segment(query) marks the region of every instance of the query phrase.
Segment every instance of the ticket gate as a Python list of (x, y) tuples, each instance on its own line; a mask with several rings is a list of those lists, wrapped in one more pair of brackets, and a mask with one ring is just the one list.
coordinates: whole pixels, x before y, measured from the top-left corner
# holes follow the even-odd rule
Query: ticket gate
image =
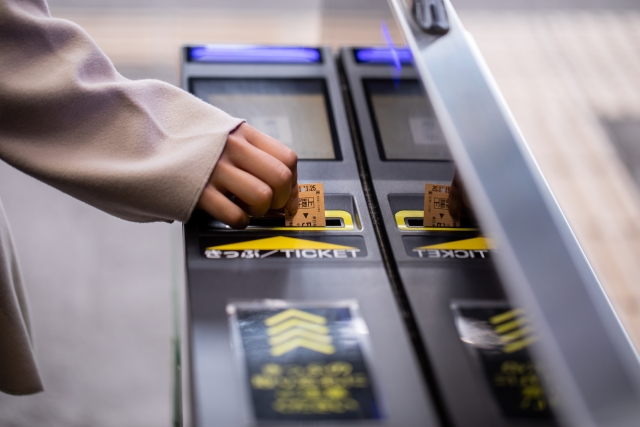
[(194, 426), (290, 425), (305, 422), (324, 427), (354, 420), (358, 425), (439, 426), (429, 388), (425, 383), (384, 266), (361, 185), (336, 66), (330, 49), (210, 45), (185, 47), (183, 54), (182, 85), (199, 98), (246, 120), (255, 127), (291, 146), (299, 154), (299, 183), (323, 182), (326, 194), (327, 227), (284, 228), (284, 218), (252, 219), (247, 230), (233, 230), (198, 211), (184, 227), (187, 277), (186, 318), (188, 332), (183, 350), (185, 394), (190, 396), (184, 410)]
[[(438, 121), (413, 66), (410, 49), (376, 48), (343, 48), (340, 53), (340, 62), (349, 93), (355, 125), (358, 129), (362, 166), (370, 187), (370, 202), (379, 215), (379, 231), (386, 242), (383, 247), (392, 263), (393, 278), (404, 292), (423, 341), (421, 351), (425, 351), (451, 426), (493, 426), (554, 425), (552, 413), (537, 379), (527, 347), (533, 340), (523, 315), (509, 307), (491, 259), (493, 251), (489, 240), (484, 238), (474, 224), (462, 224), (461, 228), (428, 227), (423, 224), (425, 183), (451, 184), (454, 166)], [(502, 336), (514, 337), (502, 346), (497, 341)], [(499, 319), (506, 320), (492, 325), (491, 320)]]

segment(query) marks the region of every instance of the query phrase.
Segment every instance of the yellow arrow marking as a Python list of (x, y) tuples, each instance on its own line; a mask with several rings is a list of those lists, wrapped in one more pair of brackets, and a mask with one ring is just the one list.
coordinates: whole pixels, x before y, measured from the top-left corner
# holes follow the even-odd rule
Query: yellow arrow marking
[(503, 313), (493, 316), (489, 319), (489, 322), (495, 325), (496, 324), (512, 319), (525, 313), (523, 309), (514, 309)]
[(325, 326), (310, 323), (297, 319), (291, 319), (289, 320), (267, 329), (267, 334), (271, 336), (276, 335), (284, 331), (295, 327), (300, 328), (306, 329), (320, 334), (329, 334), (329, 329)]
[(474, 238), (460, 240), (438, 244), (424, 246), (415, 248), (414, 250), (489, 250), (494, 248), (490, 239), (482, 237), (476, 237)]
[(518, 319), (499, 325), (494, 328), (495, 332), (500, 335), (504, 333), (512, 330), (524, 325), (529, 322), (527, 318), (518, 318)]
[(504, 351), (506, 353), (512, 353), (520, 350), (528, 346), (537, 340), (536, 336), (531, 336), (512, 343), (505, 346)]
[(208, 247), (207, 250), (282, 250), (309, 249), (324, 250), (328, 249), (347, 250), (359, 250), (355, 247), (334, 244), (310, 240), (294, 238), (283, 236), (273, 237), (224, 245)]
[(272, 346), (271, 353), (274, 356), (279, 356), (300, 347), (327, 354), (334, 354), (335, 348), (331, 345), (332, 339), (328, 334), (330, 329), (324, 325), (328, 322), (325, 317), (300, 310), (292, 308), (281, 312), (268, 318), (264, 322), (267, 327), (268, 325), (267, 334), (271, 336), (269, 340), (269, 345)]
[(272, 326), (285, 320), (290, 318), (295, 317), (319, 324), (326, 324), (327, 320), (324, 317), (307, 312), (295, 309), (288, 309), (266, 319), (264, 322), (266, 326)]
[(397, 226), (400, 230), (405, 231), (450, 231), (454, 232), (469, 231), (476, 231), (476, 228), (443, 227), (421, 227), (407, 226), (406, 221), (408, 219), (418, 219), (422, 220), (424, 217), (424, 210), (402, 210), (395, 213), (395, 218)]
[(508, 333), (500, 336), (501, 342), (505, 344), (521, 338), (532, 333), (533, 333), (533, 329), (531, 327), (527, 326), (512, 332)]
[(331, 344), (332, 338), (327, 335), (319, 335), (315, 333), (301, 329), (292, 329), (281, 334), (273, 337), (269, 339), (269, 343), (271, 346), (275, 346), (284, 342), (290, 339), (298, 337), (304, 338), (326, 344)]
[(331, 345), (318, 343), (304, 338), (297, 338), (283, 344), (273, 347), (270, 352), (272, 356), (279, 356), (300, 347), (302, 347), (318, 352), (326, 354), (331, 354), (335, 353), (335, 348)]

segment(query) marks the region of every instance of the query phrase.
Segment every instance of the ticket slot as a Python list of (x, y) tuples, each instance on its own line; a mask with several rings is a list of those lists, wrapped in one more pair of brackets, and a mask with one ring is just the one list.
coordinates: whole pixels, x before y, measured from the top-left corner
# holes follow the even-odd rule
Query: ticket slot
[(424, 198), (424, 194), (389, 194), (389, 204), (394, 217), (397, 228), (402, 231), (449, 231), (453, 232), (468, 231), (473, 231), (478, 228), (473, 226), (467, 227), (424, 227), (424, 212), (423, 208)]
[[(250, 218), (250, 223), (246, 231), (258, 230), (291, 231), (355, 231), (361, 229), (359, 219), (353, 198), (350, 194), (325, 194), (326, 216), (326, 226), (320, 227), (289, 227), (285, 226), (285, 216), (273, 216), (254, 218)], [(229, 226), (201, 212), (197, 213), (207, 218), (202, 222), (200, 227), (202, 231), (213, 231), (232, 230)]]
[(410, 228), (418, 227), (422, 227), (424, 226), (424, 222), (423, 218), (405, 218), (405, 225)]
[[(271, 217), (251, 218), (250, 221), (249, 228), (255, 227), (266, 228), (285, 227), (285, 218), (281, 216)], [(339, 217), (327, 217), (326, 220), (326, 228), (345, 228), (345, 222), (343, 218)]]

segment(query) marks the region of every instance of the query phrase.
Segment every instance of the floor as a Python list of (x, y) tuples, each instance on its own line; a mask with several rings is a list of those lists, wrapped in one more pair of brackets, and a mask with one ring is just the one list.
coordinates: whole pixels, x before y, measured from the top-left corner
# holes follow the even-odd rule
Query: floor
[[(0, 163), (0, 194), (12, 225), (30, 293), (39, 362), (47, 391), (34, 397), (13, 397), (0, 394), (0, 425), (8, 427), (125, 427), (168, 426), (171, 421), (171, 390), (172, 284), (179, 272), (174, 266), (179, 243), (180, 225), (137, 225), (112, 218)], [(640, 195), (633, 179), (638, 167), (624, 149), (637, 153), (640, 130), (640, 6), (633, 0), (556, 0), (552, 1), (458, 0), (462, 20), (475, 38), (548, 181), (632, 338), (640, 349), (640, 262)], [(266, 3), (253, 0), (190, 0), (181, 2), (165, 0), (50, 0), (53, 15), (79, 22), (95, 39), (124, 74), (132, 78), (159, 78), (177, 84), (179, 73), (179, 47), (185, 43), (214, 42), (325, 44), (331, 45), (380, 43), (380, 21), (386, 21), (397, 44), (402, 41), (383, 0), (279, 0)]]

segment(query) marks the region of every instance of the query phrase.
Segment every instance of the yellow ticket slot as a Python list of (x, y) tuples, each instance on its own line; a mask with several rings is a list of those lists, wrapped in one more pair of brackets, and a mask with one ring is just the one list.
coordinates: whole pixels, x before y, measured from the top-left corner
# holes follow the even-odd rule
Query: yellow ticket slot
[(476, 228), (446, 227), (425, 227), (422, 225), (424, 222), (424, 210), (402, 210), (395, 213), (395, 219), (398, 229), (402, 231), (475, 231)]
[(252, 220), (253, 224), (250, 224), (247, 230), (266, 230), (264, 229), (279, 231), (351, 231), (355, 230), (355, 227), (352, 215), (348, 211), (342, 210), (325, 210), (326, 222), (326, 226), (317, 227), (309, 226), (296, 227), (286, 226), (272, 226), (265, 224), (258, 220)]

